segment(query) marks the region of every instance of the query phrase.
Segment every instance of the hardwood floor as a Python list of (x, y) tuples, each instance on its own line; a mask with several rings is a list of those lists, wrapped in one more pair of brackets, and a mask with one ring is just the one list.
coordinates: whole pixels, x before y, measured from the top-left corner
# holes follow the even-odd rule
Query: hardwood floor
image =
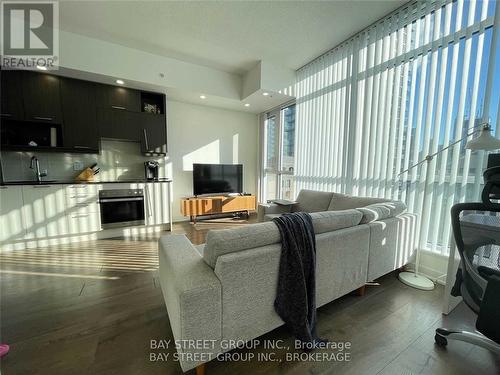
[[(173, 361), (150, 361), (150, 339), (173, 339), (158, 280), (157, 263), (157, 236), (146, 238), (101, 240), (83, 243), (11, 252), (1, 254), (1, 341), (11, 344), (11, 352), (0, 363), (2, 374), (72, 374), (182, 374), (178, 364)], [(382, 374), (497, 374), (500, 370), (500, 359), (487, 351), (465, 343), (451, 342), (444, 351), (434, 345), (434, 329), (441, 326), (471, 329), (476, 316), (462, 304), (448, 318), (440, 314), (443, 288), (439, 287), (428, 293), (404, 286), (391, 274), (377, 280), (381, 285), (367, 287), (365, 297), (349, 295), (318, 309), (318, 331), (321, 337), (334, 341), (350, 341), (352, 345), (349, 362), (332, 361), (314, 362), (287, 361), (211, 362), (207, 364), (207, 374)], [(194, 227), (185, 222), (174, 225), (174, 233), (185, 233), (194, 244), (204, 243), (207, 230), (241, 224), (221, 219), (222, 223), (202, 222)], [(281, 339), (290, 344), (294, 341), (283, 326), (265, 335), (261, 339)], [(287, 359), (285, 350), (276, 350), (276, 359)], [(260, 346), (256, 352), (270, 352)], [(249, 354), (246, 349), (234, 353)], [(173, 349), (163, 351), (173, 356)]]

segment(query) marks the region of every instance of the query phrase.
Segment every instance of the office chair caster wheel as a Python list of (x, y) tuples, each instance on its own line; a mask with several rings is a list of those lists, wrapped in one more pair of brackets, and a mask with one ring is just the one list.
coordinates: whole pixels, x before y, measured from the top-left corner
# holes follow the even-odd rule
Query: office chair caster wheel
[(436, 334), (435, 337), (435, 343), (440, 347), (446, 347), (448, 342), (446, 338), (438, 334)]

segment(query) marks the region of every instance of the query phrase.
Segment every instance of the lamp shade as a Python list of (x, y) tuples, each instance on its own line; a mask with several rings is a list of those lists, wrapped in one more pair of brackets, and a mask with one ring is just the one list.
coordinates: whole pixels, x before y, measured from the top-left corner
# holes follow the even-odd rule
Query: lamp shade
[(491, 128), (486, 124), (481, 130), (479, 136), (467, 142), (466, 149), (475, 150), (483, 150), (488, 151), (493, 150), (500, 149), (500, 140), (496, 138), (491, 135)]

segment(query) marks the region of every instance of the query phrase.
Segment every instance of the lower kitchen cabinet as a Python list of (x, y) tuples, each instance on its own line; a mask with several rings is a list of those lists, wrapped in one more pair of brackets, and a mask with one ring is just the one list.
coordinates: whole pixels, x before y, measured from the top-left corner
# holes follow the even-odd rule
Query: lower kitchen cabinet
[(146, 226), (156, 226), (171, 223), (169, 183), (150, 183), (90, 184), (70, 184), (7, 186), (0, 187), (0, 242), (6, 244), (24, 241), (37, 244), (40, 239), (55, 239), (101, 231), (100, 206), (98, 202), (99, 190), (104, 189), (144, 189), (145, 221)]
[(98, 185), (75, 184), (65, 186), (66, 213), (69, 231), (70, 234), (78, 234), (98, 231), (101, 229), (100, 218), (100, 214), (98, 200)]
[(151, 183), (145, 184), (145, 188), (146, 221), (146, 225), (157, 225), (170, 223), (170, 206), (169, 183), (160, 183)]
[(87, 213), (73, 213), (68, 215), (68, 225), (70, 234), (82, 234), (91, 232), (95, 232), (101, 230), (100, 216), (98, 212), (89, 212)]
[(23, 239), (26, 235), (26, 227), (22, 209), (23, 205), (22, 186), (2, 186), (0, 189), (0, 241), (5, 242)]
[(27, 185), (22, 187), (23, 203), (23, 207), (26, 229), (26, 238), (42, 238), (63, 236), (68, 234), (68, 224), (66, 218), (66, 209), (64, 191), (61, 185)]

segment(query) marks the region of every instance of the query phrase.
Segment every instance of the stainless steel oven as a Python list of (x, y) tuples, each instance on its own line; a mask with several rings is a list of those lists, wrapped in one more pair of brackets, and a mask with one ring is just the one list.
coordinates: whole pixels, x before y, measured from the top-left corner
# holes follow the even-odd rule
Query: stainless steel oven
[(115, 189), (113, 190), (103, 190), (99, 191), (99, 198), (101, 222), (102, 229), (106, 229), (120, 227), (128, 226), (145, 225), (144, 194), (143, 189)]

